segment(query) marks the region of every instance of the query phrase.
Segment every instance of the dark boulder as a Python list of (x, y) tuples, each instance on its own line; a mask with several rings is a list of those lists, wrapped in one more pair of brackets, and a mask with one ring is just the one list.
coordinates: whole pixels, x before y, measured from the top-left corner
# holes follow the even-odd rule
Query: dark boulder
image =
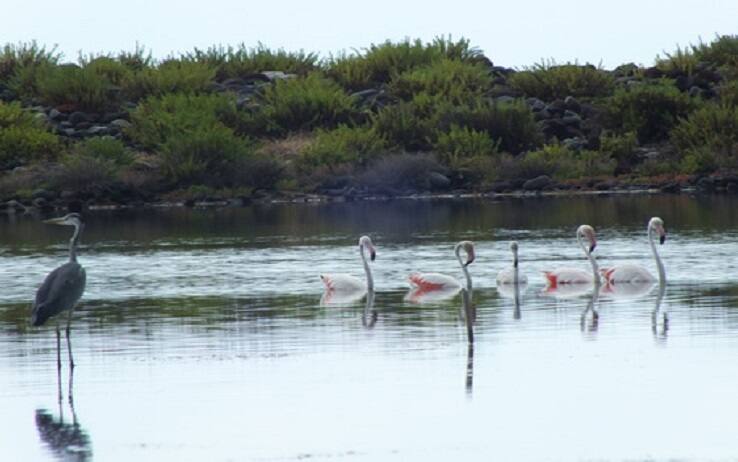
[(527, 191), (540, 191), (552, 185), (553, 181), (548, 175), (542, 175), (535, 178), (526, 181), (523, 185), (523, 189)]

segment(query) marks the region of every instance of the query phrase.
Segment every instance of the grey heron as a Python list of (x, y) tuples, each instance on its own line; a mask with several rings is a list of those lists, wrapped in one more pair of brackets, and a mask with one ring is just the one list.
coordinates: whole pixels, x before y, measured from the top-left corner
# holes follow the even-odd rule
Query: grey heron
[[(74, 226), (74, 234), (70, 240), (69, 253), (69, 261), (55, 269), (47, 275), (43, 283), (37, 291), (31, 314), (31, 325), (36, 326), (41, 326), (50, 318), (64, 311), (68, 311), (68, 316), (66, 328), (66, 336), (69, 356), (70, 368), (74, 369), (74, 364), (70, 340), (70, 328), (73, 310), (84, 292), (86, 281), (86, 274), (84, 269), (77, 261), (76, 251), (79, 238), (84, 226), (80, 215), (76, 213), (71, 213), (63, 217), (43, 221), (48, 224)], [(56, 325), (57, 349), (57, 367), (61, 370), (60, 338), (59, 321)]]

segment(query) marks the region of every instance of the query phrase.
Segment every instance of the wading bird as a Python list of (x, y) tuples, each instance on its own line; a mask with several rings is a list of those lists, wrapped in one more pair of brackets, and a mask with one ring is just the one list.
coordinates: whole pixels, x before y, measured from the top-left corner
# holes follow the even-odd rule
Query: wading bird
[[(411, 273), (408, 278), (412, 288), (411, 292), (406, 296), (406, 299), (417, 302), (426, 301), (439, 301), (456, 295), (462, 288), (462, 284), (455, 278), (446, 274), (436, 273)], [(465, 287), (468, 292), (472, 292), (472, 280), (467, 268), (475, 259), (475, 251), (473, 242), (469, 241), (461, 241), (455, 245), (454, 250), (455, 255), (464, 274), (466, 281)], [(461, 249), (466, 253), (466, 261), (463, 261), (461, 255)]]
[[(544, 271), (548, 287), (547, 291), (551, 291), (556, 290), (560, 285), (599, 283), (599, 273), (596, 261), (592, 254), (596, 246), (596, 238), (594, 229), (588, 225), (581, 225), (576, 231), (577, 241), (592, 265), (592, 273), (578, 269), (568, 268), (560, 268), (550, 271)], [(583, 242), (586, 238), (588, 245)]]
[[(69, 255), (69, 261), (49, 273), (38, 290), (33, 305), (31, 315), (31, 325), (36, 326), (41, 326), (50, 318), (64, 311), (68, 311), (68, 316), (66, 328), (66, 335), (70, 367), (74, 369), (74, 364), (70, 339), (70, 328), (73, 311), (84, 291), (86, 283), (86, 274), (84, 269), (77, 261), (76, 252), (78, 241), (84, 225), (79, 214), (71, 213), (63, 217), (43, 221), (48, 224), (75, 226), (74, 234), (70, 240)], [(57, 319), (56, 329), (57, 345), (57, 367), (61, 370), (60, 337), (59, 323)]]
[[(600, 271), (608, 284), (627, 283), (654, 283), (656, 279), (645, 267), (638, 265), (627, 263), (608, 268), (605, 268)], [(647, 228), (647, 233), (648, 239), (656, 264), (660, 284), (665, 284), (665, 269), (654, 242), (654, 235), (658, 235), (660, 245), (665, 243), (666, 236), (663, 221), (660, 217), (654, 217), (650, 219)]]
[(510, 242), (510, 249), (513, 254), (513, 266), (502, 270), (498, 274), (496, 280), (498, 286), (518, 284), (522, 285), (527, 284), (527, 275), (519, 275), (518, 245), (517, 241)]
[(370, 266), (367, 260), (365, 252), (368, 251), (370, 260), (374, 261), (376, 257), (376, 250), (371, 240), (368, 236), (362, 236), (359, 240), (359, 251), (363, 264), (366, 277), (365, 282), (354, 276), (347, 274), (320, 274), (320, 278), (325, 285), (326, 295), (331, 294), (362, 294), (367, 291), (372, 292), (374, 289), (374, 283)]

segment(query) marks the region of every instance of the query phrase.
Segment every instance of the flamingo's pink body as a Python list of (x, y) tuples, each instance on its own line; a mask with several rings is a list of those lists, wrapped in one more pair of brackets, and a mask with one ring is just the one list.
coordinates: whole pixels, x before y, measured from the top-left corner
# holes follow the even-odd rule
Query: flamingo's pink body
[[(446, 274), (436, 273), (411, 273), (408, 278), (412, 288), (411, 293), (405, 298), (411, 301), (420, 301), (424, 299), (430, 299), (445, 298), (456, 295), (462, 288), (462, 284), (455, 278)], [(455, 245), (454, 251), (457, 259), (467, 280), (467, 288), (471, 291), (471, 278), (468, 273), (467, 266), (474, 261), (475, 256), (473, 243), (469, 241), (462, 241)], [(467, 258), (466, 263), (462, 261), (460, 254), (461, 249), (464, 249), (467, 254)], [(426, 294), (437, 294), (439, 297)]]
[(376, 252), (371, 240), (368, 236), (362, 236), (359, 241), (359, 250), (366, 276), (366, 282), (352, 275), (340, 273), (328, 273), (320, 274), (320, 277), (325, 286), (326, 293), (338, 292), (347, 294), (356, 293), (362, 293), (374, 290), (373, 280), (370, 267), (365, 256), (365, 249), (369, 251), (370, 260), (374, 262)]
[[(577, 230), (577, 241), (592, 265), (592, 273), (573, 268), (559, 268), (549, 271), (543, 271), (547, 282), (547, 292), (555, 290), (561, 285), (578, 284), (591, 284), (599, 281), (599, 273), (596, 262), (591, 253), (596, 248), (596, 238), (594, 230), (590, 225), (581, 225)], [(589, 245), (585, 246), (583, 239), (587, 240)]]
[[(609, 284), (624, 283), (652, 283), (657, 280), (645, 267), (629, 263), (625, 263), (609, 268), (603, 268), (601, 272), (605, 280)], [(665, 272), (664, 268), (653, 241), (654, 234), (658, 235), (660, 244), (664, 243), (666, 235), (662, 220), (657, 217), (653, 217), (649, 222), (647, 228), (647, 233), (648, 239), (656, 264), (659, 275), (659, 279), (663, 284), (665, 281)]]

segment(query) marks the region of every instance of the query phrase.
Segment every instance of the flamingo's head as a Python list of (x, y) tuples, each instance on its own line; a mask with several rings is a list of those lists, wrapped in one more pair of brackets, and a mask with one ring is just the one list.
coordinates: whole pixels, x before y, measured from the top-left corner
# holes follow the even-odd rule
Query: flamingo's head
[(365, 249), (369, 251), (370, 259), (372, 261), (374, 261), (376, 257), (376, 250), (371, 240), (368, 236), (365, 235), (360, 238), (359, 242), (359, 246), (361, 253)]
[(464, 250), (467, 255), (467, 259), (463, 264), (463, 266), (467, 266), (472, 263), (475, 259), (475, 254), (474, 243), (471, 241), (460, 241), (455, 247), (455, 252), (458, 258), (460, 250)]
[(577, 230), (577, 235), (578, 239), (586, 239), (589, 243), (588, 252), (590, 253), (594, 251), (596, 247), (597, 242), (594, 228), (588, 225), (581, 225)]
[(48, 224), (63, 225), (79, 227), (83, 226), (81, 216), (77, 213), (70, 213), (62, 217), (55, 218), (44, 220), (44, 223)]
[(664, 244), (666, 238), (666, 234), (663, 221), (660, 217), (653, 217), (649, 222), (648, 227), (649, 233), (654, 232), (658, 233), (660, 244)]
[(515, 240), (510, 243), (510, 248), (513, 254), (514, 258), (514, 267), (518, 268), (518, 244)]

